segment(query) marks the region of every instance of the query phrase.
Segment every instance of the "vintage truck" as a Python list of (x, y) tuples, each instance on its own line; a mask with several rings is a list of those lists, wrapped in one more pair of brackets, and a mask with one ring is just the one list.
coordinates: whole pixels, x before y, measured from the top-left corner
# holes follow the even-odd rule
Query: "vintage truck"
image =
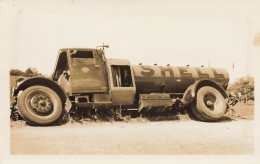
[(40, 77), (36, 77), (25, 80), (14, 89), (13, 96), (16, 98), (18, 111), (24, 120), (30, 123), (38, 125), (48, 125), (52, 124), (58, 120), (67, 112), (78, 109), (85, 110), (89, 117), (93, 116), (96, 112), (101, 111), (112, 110), (121, 115), (123, 111), (134, 112), (143, 116), (156, 114), (173, 113), (177, 110), (188, 107), (192, 113), (198, 120), (205, 121), (215, 121), (220, 119), (229, 109), (228, 97), (225, 91), (228, 87), (229, 79), (228, 73), (225, 69), (205, 67), (192, 67), (188, 66), (182, 67), (173, 66), (141, 65), (131, 65), (128, 60), (120, 59), (106, 59), (104, 51), (104, 47), (109, 47), (103, 45), (102, 48), (89, 49), (85, 48), (70, 48), (60, 49), (58, 55), (55, 68), (51, 79)]

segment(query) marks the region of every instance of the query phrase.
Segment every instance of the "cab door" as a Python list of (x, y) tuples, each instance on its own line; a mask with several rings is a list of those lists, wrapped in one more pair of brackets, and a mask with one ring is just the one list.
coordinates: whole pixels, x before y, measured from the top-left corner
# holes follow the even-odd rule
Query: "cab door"
[(72, 93), (101, 93), (108, 92), (108, 85), (105, 61), (102, 55), (104, 54), (100, 53), (97, 53), (97, 51), (83, 50), (74, 50), (70, 55), (71, 73), (71, 77)]
[(112, 98), (111, 96), (112, 104), (115, 105), (133, 105), (135, 101), (135, 96), (136, 92), (135, 83), (134, 81), (132, 69), (130, 65), (117, 65), (113, 64), (108, 68), (110, 68), (111, 76), (111, 92)]

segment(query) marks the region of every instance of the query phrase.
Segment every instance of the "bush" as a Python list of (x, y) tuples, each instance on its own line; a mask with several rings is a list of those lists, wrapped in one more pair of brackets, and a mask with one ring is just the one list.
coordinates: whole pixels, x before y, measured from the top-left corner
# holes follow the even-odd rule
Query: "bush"
[(18, 69), (11, 69), (10, 71), (10, 75), (15, 76), (19, 76), (32, 77), (39, 76), (43, 76), (42, 74), (37, 71), (37, 69), (29, 67), (25, 72), (22, 71)]
[(11, 69), (10, 71), (10, 75), (17, 76), (24, 76), (24, 72), (18, 69)]
[(247, 102), (249, 100), (253, 100), (254, 102), (254, 78), (251, 76), (247, 76), (237, 79), (233, 84), (232, 83), (228, 89), (228, 93), (233, 96), (234, 96), (240, 101)]

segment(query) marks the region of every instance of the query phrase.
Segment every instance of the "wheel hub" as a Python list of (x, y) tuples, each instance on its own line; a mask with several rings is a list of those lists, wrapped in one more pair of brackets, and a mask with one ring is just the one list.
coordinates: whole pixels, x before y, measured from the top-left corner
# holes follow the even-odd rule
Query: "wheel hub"
[(53, 104), (52, 104), (51, 100), (47, 95), (41, 94), (37, 94), (32, 97), (31, 96), (30, 104), (34, 111), (38, 113), (43, 114), (49, 113), (52, 109)]
[(211, 100), (207, 100), (206, 104), (208, 105), (206, 106), (213, 106), (214, 104)]
[(204, 100), (205, 104), (210, 110), (214, 110), (214, 104), (216, 100), (216, 97), (210, 94), (206, 94), (208, 95), (205, 95)]

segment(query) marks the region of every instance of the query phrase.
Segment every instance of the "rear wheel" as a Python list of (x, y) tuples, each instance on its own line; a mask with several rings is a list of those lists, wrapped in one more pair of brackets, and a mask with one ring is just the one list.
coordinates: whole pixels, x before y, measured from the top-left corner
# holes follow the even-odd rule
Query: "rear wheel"
[(214, 121), (219, 119), (225, 114), (226, 110), (226, 104), (223, 95), (216, 89), (212, 87), (206, 86), (201, 88), (200, 88), (197, 93), (195, 100), (193, 101), (191, 105), (191, 109), (196, 118), (202, 121)]
[(56, 92), (49, 88), (44, 86), (32, 86), (24, 90), (18, 98), (18, 110), (21, 116), (28, 122), (38, 125), (46, 125), (51, 124), (58, 120), (64, 113), (62, 102), (59, 96)]

